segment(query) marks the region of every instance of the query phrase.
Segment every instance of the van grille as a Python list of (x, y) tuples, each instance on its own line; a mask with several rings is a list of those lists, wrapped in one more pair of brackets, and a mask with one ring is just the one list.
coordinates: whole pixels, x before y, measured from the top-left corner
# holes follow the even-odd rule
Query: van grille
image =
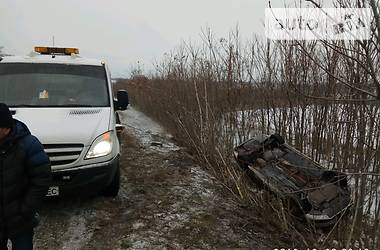
[(86, 115), (97, 114), (101, 112), (103, 110), (99, 109), (94, 109), (96, 110), (71, 110), (69, 114), (70, 115)]
[(57, 166), (69, 164), (75, 162), (79, 157), (85, 145), (81, 144), (43, 144), (45, 151), (49, 157), (52, 166)]

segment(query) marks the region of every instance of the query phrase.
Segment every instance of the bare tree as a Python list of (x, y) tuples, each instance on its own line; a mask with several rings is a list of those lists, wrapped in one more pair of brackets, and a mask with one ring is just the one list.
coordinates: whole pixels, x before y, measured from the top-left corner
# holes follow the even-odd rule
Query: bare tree
[(0, 58), (6, 56), (10, 56), (10, 55), (3, 52), (3, 48), (5, 47), (1, 46), (0, 47)]
[[(293, 86), (298, 93), (303, 95), (308, 98), (318, 99), (326, 101), (330, 101), (371, 102), (380, 100), (380, 81), (378, 71), (380, 64), (380, 30), (379, 7), (375, 0), (361, 0), (355, 1), (341, 0), (337, 0), (333, 3), (338, 7), (343, 8), (362, 8), (366, 7), (371, 9), (373, 13), (374, 19), (371, 23), (371, 35), (368, 40), (336, 41), (329, 41), (323, 40), (308, 42), (295, 41), (291, 44), (283, 42), (281, 44), (284, 48), (286, 54), (290, 50), (294, 50), (294, 46), (301, 52), (297, 54), (300, 58), (307, 57), (311, 63), (311, 67), (318, 67), (321, 71), (321, 73), (327, 76), (329, 84), (334, 83), (336, 88), (340, 91), (321, 96), (317, 94), (303, 91), (295, 83)], [(313, 0), (303, 0), (318, 9), (322, 9), (322, 4)], [(325, 64), (325, 58), (334, 59), (333, 64)], [(311, 42), (313, 45), (313, 54), (307, 47)], [(321, 55), (326, 56), (322, 61)]]

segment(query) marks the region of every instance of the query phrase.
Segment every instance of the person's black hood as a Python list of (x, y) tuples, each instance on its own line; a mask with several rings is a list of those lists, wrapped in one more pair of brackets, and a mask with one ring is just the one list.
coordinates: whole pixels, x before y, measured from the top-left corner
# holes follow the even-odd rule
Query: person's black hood
[(13, 125), (10, 133), (3, 143), (2, 142), (1, 147), (7, 147), (7, 145), (9, 146), (14, 141), (22, 138), (26, 136), (31, 134), (27, 126), (22, 122), (18, 120), (13, 118)]
[(0, 128), (11, 128), (13, 123), (12, 115), (11, 111), (10, 111), (8, 106), (4, 103), (0, 103)]
[(14, 139), (19, 139), (26, 136), (31, 134), (31, 133), (27, 126), (22, 122), (16, 119), (12, 119), (14, 120), (14, 123), (11, 134)]

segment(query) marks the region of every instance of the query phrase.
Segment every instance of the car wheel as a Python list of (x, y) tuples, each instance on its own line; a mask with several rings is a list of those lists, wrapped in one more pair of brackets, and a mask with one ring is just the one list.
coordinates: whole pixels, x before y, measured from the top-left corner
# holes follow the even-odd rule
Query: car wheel
[(121, 122), (119, 114), (116, 112), (116, 124), (121, 124)]
[(118, 164), (117, 169), (115, 175), (112, 181), (104, 190), (102, 194), (107, 197), (116, 197), (118, 194), (120, 187), (120, 169)]
[(276, 146), (279, 145), (277, 146), (283, 145), (285, 142), (284, 138), (280, 135), (278, 134), (274, 134), (270, 136), (270, 140), (271, 138), (274, 144), (278, 144), (276, 145), (272, 145), (274, 146)]

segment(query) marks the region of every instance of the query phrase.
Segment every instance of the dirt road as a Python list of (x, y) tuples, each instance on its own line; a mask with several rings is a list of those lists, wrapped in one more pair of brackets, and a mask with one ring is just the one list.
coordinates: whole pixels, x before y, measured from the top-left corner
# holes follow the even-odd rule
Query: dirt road
[(121, 160), (122, 178), (122, 188), (119, 197), (112, 199), (99, 196), (86, 199), (71, 198), (63, 200), (47, 202), (41, 212), (42, 220), (35, 234), (36, 249), (172, 249), (263, 249), (262, 241), (263, 235), (248, 227), (246, 211), (235, 202), (230, 194), (213, 180), (207, 173), (193, 163), (183, 150), (171, 142), (170, 135), (166, 134), (161, 127), (140, 112), (131, 108), (122, 114), (122, 120), (127, 126), (127, 130), (123, 138), (123, 155)]

